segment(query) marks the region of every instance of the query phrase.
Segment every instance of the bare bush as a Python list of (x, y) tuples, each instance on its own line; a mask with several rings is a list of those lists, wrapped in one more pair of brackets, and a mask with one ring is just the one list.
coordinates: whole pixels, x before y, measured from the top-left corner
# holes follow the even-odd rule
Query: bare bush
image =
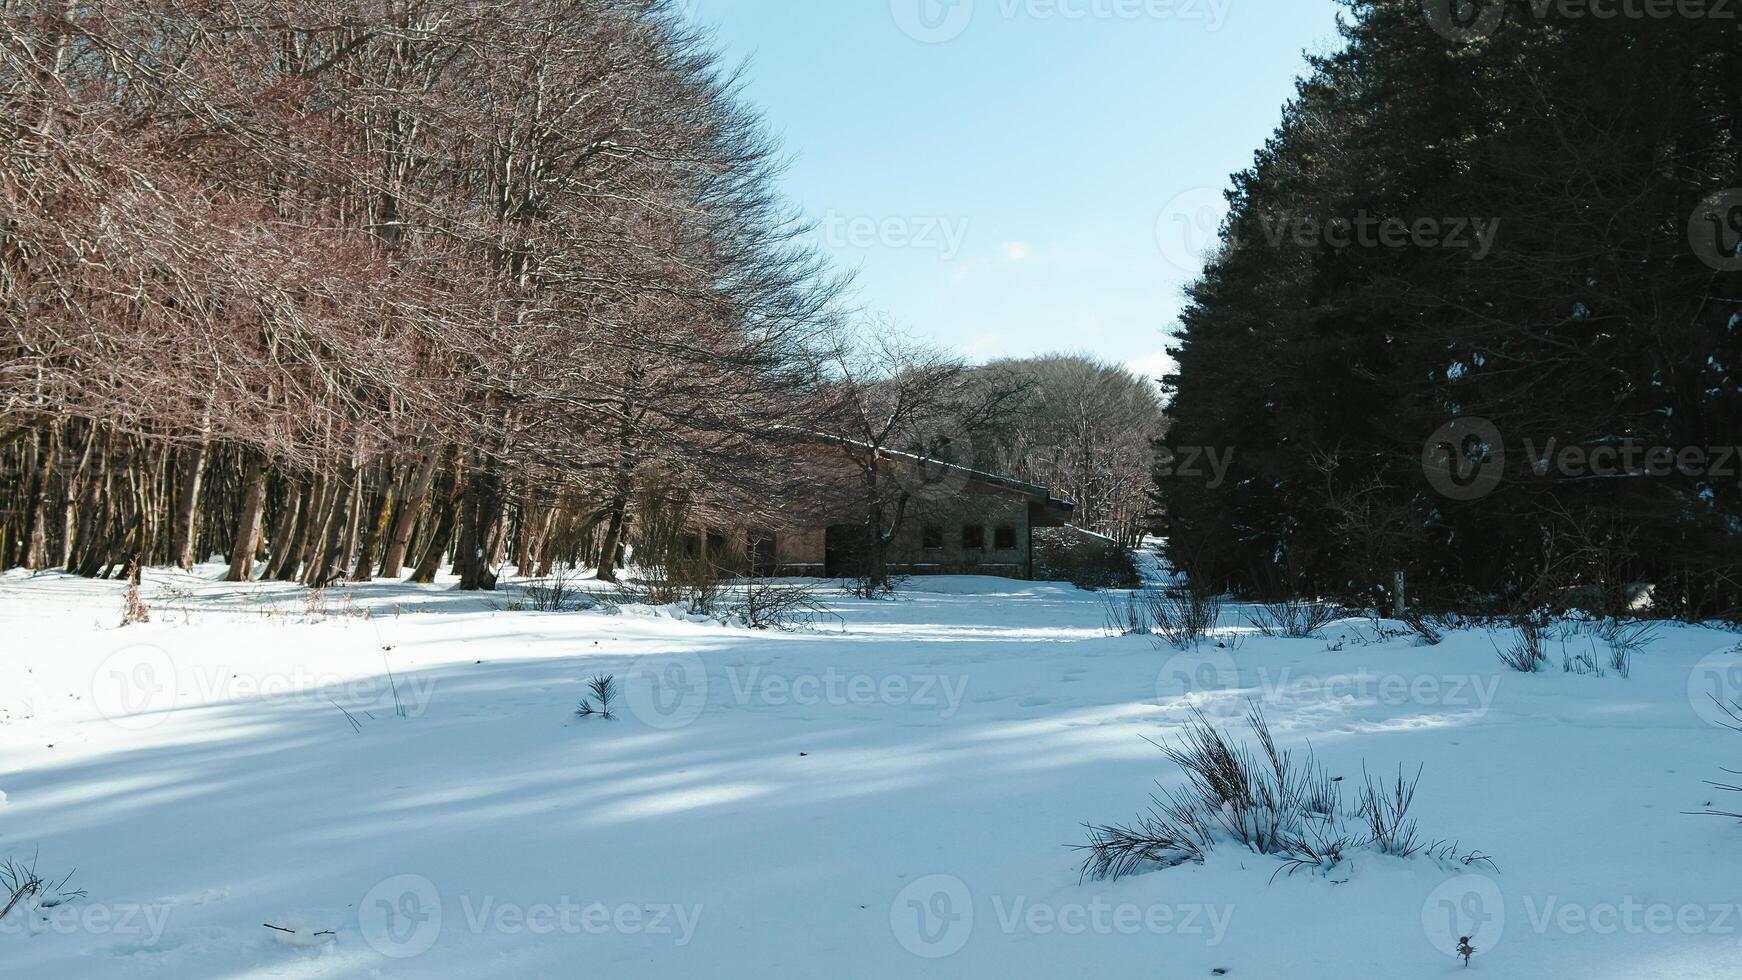
[(1194, 711), (1178, 745), (1159, 745), (1170, 761), (1186, 776), (1187, 786), (1153, 797), (1150, 813), (1133, 824), (1091, 827), (1083, 873), (1088, 878), (1119, 878), (1151, 862), (1167, 865), (1202, 860), (1219, 838), (1236, 842), (1258, 854), (1287, 854), (1294, 840), (1307, 836), (1305, 822), (1324, 818), (1311, 807), (1326, 807), (1333, 813), (1338, 810), (1335, 785), (1310, 756), (1297, 765), (1290, 754), (1279, 750), (1260, 711), (1253, 706), (1246, 721), (1259, 742), (1260, 754), (1234, 741), (1208, 721), (1202, 713)]
[(1182, 649), (1196, 646), (1213, 630), (1220, 618), (1221, 600), (1207, 592), (1185, 585), (1147, 585), (1141, 589), (1104, 595), (1102, 599), (1106, 629), (1116, 635), (1149, 635), (1156, 644)]
[(1434, 618), (1419, 612), (1406, 610), (1400, 613), (1399, 617), (1411, 631), (1421, 639), (1427, 646), (1437, 646), (1443, 641), (1444, 636), (1440, 626)]
[(304, 614), (306, 622), (323, 622), (327, 616), (326, 591), (324, 587), (313, 587), (306, 593)]
[(1187, 863), (1201, 863), (1213, 846), (1213, 836), (1202, 811), (1190, 798), (1163, 791), (1162, 795), (1152, 798), (1152, 810), (1129, 825), (1086, 825), (1089, 841), (1077, 848), (1088, 852), (1081, 870), (1081, 877), (1098, 880), (1116, 880), (1149, 867), (1165, 868)]
[(588, 592), (589, 601), (610, 608), (632, 605), (678, 607), (688, 614), (706, 616), (725, 622), (736, 622), (748, 628), (789, 632), (811, 627), (825, 619), (840, 619), (822, 600), (827, 588), (821, 584), (778, 582), (754, 577), (742, 580), (731, 580), (721, 567), (692, 562), (672, 566), (676, 570), (645, 578), (625, 579), (609, 590)]
[(1603, 667), (1599, 664), (1596, 647), (1593, 643), (1588, 651), (1575, 654), (1565, 649), (1565, 644), (1563, 640), (1563, 657), (1562, 666), (1563, 672), (1572, 674), (1593, 676), (1600, 678), (1604, 676)]
[(1417, 838), (1417, 823), (1407, 815), (1421, 774), (1420, 767), (1415, 777), (1406, 779), (1400, 765), (1396, 778), (1388, 784), (1375, 785), (1363, 766), (1364, 783), (1360, 791), (1358, 813), (1365, 818), (1368, 831), (1367, 843), (1383, 853), (1400, 857), (1412, 857), (1423, 845)]
[(1180, 650), (1198, 645), (1219, 622), (1221, 607), (1221, 600), (1205, 590), (1190, 585), (1143, 589), (1140, 594), (1152, 626), (1152, 635), (1159, 641)]
[(1633, 653), (1644, 649), (1659, 638), (1661, 624), (1657, 622), (1611, 620), (1600, 633), (1609, 645), (1609, 666), (1624, 679), (1630, 678)]
[(1106, 629), (1116, 635), (1148, 635), (1153, 632), (1147, 604), (1140, 599), (1138, 592), (1107, 593), (1102, 596)]
[(1343, 615), (1342, 609), (1335, 604), (1303, 599), (1290, 599), (1279, 602), (1259, 605), (1248, 617), (1249, 622), (1263, 634), (1271, 637), (1308, 638)]
[(1623, 679), (1630, 679), (1632, 666), (1632, 650), (1623, 647), (1612, 646), (1610, 650), (1609, 666)]
[(569, 563), (559, 563), (554, 565), (548, 575), (524, 583), (521, 588), (527, 602), (534, 610), (544, 612), (558, 612), (590, 607), (587, 593), (579, 587), (581, 572)]
[(1321, 782), (1316, 777), (1317, 767), (1310, 755), (1300, 767), (1293, 764), (1290, 753), (1279, 750), (1258, 707), (1252, 707), (1246, 722), (1259, 742), (1260, 755), (1232, 742), (1200, 713), (1195, 713), (1179, 746), (1163, 748), (1171, 761), (1185, 773), (1196, 797), (1227, 836), (1261, 855), (1286, 851), (1289, 840), (1300, 834), (1308, 787)]
[[(1725, 727), (1742, 734), (1742, 702), (1725, 703), (1712, 695), (1713, 701), (1729, 720)], [(1717, 809), (1713, 809), (1715, 804), (1708, 802), (1706, 810), (1696, 812), (1700, 815), (1717, 816), (1742, 820), (1742, 812)], [(1742, 786), (1734, 781), (1715, 781), (1708, 780), (1707, 784), (1723, 792), (1742, 793)], [(1725, 767), (1722, 771), (1728, 776), (1742, 777), (1742, 770), (1732, 770)]]
[(669, 604), (681, 605), (691, 614), (714, 615), (720, 611), (723, 592), (728, 575), (727, 569), (707, 559), (676, 559), (667, 563), (662, 576), (651, 584), (657, 595)]
[(1517, 635), (1504, 646), (1494, 644), (1498, 656), (1504, 664), (1516, 671), (1530, 673), (1540, 672), (1547, 661), (1547, 655), (1545, 651), (1546, 620), (1532, 614), (1520, 619), (1516, 625)]
[(822, 588), (811, 584), (778, 583), (751, 577), (735, 589), (727, 604), (729, 613), (749, 628), (762, 630), (771, 629), (787, 632), (815, 625), (822, 618), (833, 615), (822, 602)]
[[(1661, 622), (1610, 617), (1576, 618), (1561, 621), (1552, 631), (1561, 641), (1563, 649), (1563, 668), (1566, 672), (1585, 675), (1604, 676), (1606, 667), (1625, 679), (1631, 676), (1633, 654), (1647, 647), (1658, 639), (1662, 626)], [(1574, 653), (1566, 649), (1568, 641), (1585, 638), (1588, 651)], [(1599, 642), (1607, 648), (1606, 653), (1598, 651)]]
[(1311, 868), (1323, 871), (1342, 862), (1350, 850), (1364, 848), (1406, 858), (1424, 850), (1437, 855), (1457, 848), (1440, 842), (1425, 844), (1419, 839), (1416, 821), (1407, 815), (1420, 777), (1406, 778), (1400, 766), (1396, 780), (1383, 785), (1366, 776), (1354, 811), (1343, 808), (1340, 779), (1330, 775), (1309, 752), (1300, 760), (1278, 747), (1260, 710), (1254, 705), (1245, 720), (1258, 747), (1235, 741), (1195, 710), (1178, 743), (1159, 747), (1186, 778), (1186, 786), (1153, 795), (1149, 812), (1130, 824), (1089, 825), (1082, 874), (1085, 878), (1116, 879), (1146, 868), (1201, 861), (1219, 843), (1233, 843), (1251, 852), (1281, 858), (1279, 873)]
[(120, 625), (124, 626), (150, 622), (149, 608), (141, 596), (141, 570), (136, 557), (129, 566), (128, 575), (128, 584), (125, 596), (123, 618)]
[(880, 577), (869, 574), (860, 574), (847, 579), (843, 585), (847, 593), (856, 598), (871, 600), (879, 600), (893, 598), (902, 585), (907, 581), (907, 577), (893, 574), (885, 574)]
[(728, 569), (705, 558), (672, 555), (657, 565), (644, 566), (640, 576), (623, 580), (610, 590), (593, 594), (615, 605), (676, 606), (693, 615), (714, 616), (723, 614), (726, 588), (730, 573)]
[(15, 914), (21, 917), (27, 916), (42, 908), (50, 908), (86, 897), (84, 890), (69, 890), (67, 886), (76, 870), (57, 880), (46, 879), (37, 872), (35, 856), (28, 864), (9, 859), (0, 862), (0, 898), (5, 899), (0, 905), (0, 923)]

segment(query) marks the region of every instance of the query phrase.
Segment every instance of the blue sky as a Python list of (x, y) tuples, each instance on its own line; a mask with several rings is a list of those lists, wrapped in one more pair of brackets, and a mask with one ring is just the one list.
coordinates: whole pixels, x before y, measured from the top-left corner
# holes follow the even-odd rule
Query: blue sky
[(854, 302), (976, 360), (1075, 349), (1157, 373), (1191, 273), (1221, 211), (1220, 192), (1273, 129), (1304, 65), (1303, 54), (1337, 45), (1335, 0), (688, 0), (691, 17), (711, 27), (730, 58), (750, 58), (747, 90), (794, 157), (785, 181), (788, 193), (819, 225), (817, 239), (842, 267), (857, 270)]

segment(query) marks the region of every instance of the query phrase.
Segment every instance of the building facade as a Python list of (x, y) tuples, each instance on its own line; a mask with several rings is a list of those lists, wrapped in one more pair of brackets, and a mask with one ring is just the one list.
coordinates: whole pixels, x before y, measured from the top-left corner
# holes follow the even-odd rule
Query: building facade
[[(984, 472), (923, 461), (907, 454), (884, 452), (889, 468), (926, 466), (929, 476), (948, 468), (947, 479), (926, 482), (910, 495), (887, 552), (888, 572), (897, 575), (978, 574), (1027, 579), (1033, 575), (1033, 529), (1067, 525), (1075, 509), (1074, 503), (1053, 497), (1048, 488)], [(863, 566), (869, 527), (849, 508), (843, 508), (831, 517), (769, 533), (751, 541), (750, 556), (759, 573), (785, 576), (853, 577)]]

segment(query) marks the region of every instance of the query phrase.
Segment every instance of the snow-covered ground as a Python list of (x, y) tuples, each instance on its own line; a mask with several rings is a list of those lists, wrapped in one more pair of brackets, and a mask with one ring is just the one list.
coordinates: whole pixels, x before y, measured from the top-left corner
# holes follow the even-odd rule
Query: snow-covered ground
[[(1742, 735), (1725, 731), (1707, 693), (1742, 698), (1742, 659), (1734, 633), (1673, 625), (1636, 658), (1631, 679), (1562, 674), (1504, 671), (1485, 632), (1464, 630), (1431, 649), (1350, 619), (1307, 641), (1225, 634), (1232, 647), (1180, 655), (1106, 632), (1100, 597), (1062, 586), (966, 578), (916, 579), (892, 602), (829, 599), (840, 619), (801, 633), (755, 632), (639, 611), (550, 614), (502, 609), (504, 598), (386, 582), (327, 593), (319, 610), (288, 585), (223, 586), (208, 569), (147, 575), (152, 623), (119, 629), (122, 585), (52, 576), (0, 576), (0, 858), (28, 862), (86, 896), (0, 921), (0, 978), (456, 977), (1212, 977), (1739, 977), (1742, 964), (1742, 825), (1683, 812), (1736, 804), (1703, 782), (1742, 765)], [(1256, 697), (1287, 747), (1312, 749), (1339, 776), (1424, 770), (1413, 810), (1423, 834), (1493, 858), (1471, 867), (1362, 853), (1328, 873), (1277, 874), (1280, 861), (1220, 846), (1207, 861), (1105, 883), (1078, 879), (1083, 822), (1124, 822), (1144, 809), (1155, 780), (1178, 783), (1156, 747), (1197, 708), (1232, 726)], [(613, 673), (624, 689), (612, 721), (574, 716), (588, 677)], [(1477, 951), (1468, 973), (1449, 947), (1471, 932)]]

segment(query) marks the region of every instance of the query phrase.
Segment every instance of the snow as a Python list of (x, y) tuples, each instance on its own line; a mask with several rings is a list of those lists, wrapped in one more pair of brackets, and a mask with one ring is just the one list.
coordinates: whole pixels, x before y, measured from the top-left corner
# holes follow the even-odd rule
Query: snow
[[(303, 591), (282, 584), (223, 585), (214, 565), (146, 575), (153, 622), (119, 629), (123, 585), (49, 574), (0, 576), (0, 854), (88, 894), (0, 922), (0, 977), (123, 978), (575, 977), (1201, 977), (1621, 977), (1729, 978), (1742, 974), (1742, 825), (1684, 812), (1734, 804), (1704, 782), (1742, 764), (1742, 735), (1726, 731), (1708, 693), (1742, 698), (1739, 638), (1717, 629), (1670, 625), (1622, 678), (1552, 673), (1505, 672), (1485, 631), (1460, 630), (1432, 649), (1350, 619), (1307, 641), (1252, 636), (1229, 608), (1225, 647), (1178, 654), (1105, 632), (1100, 597), (1058, 585), (975, 578), (914, 578), (892, 602), (828, 597), (840, 620), (788, 635), (658, 614), (509, 612), (504, 598), (389, 582), (329, 590), (312, 613)], [(1082, 823), (1124, 822), (1144, 810), (1155, 782), (1178, 783), (1149, 739), (1167, 739), (1195, 709), (1233, 726), (1256, 698), (1285, 748), (1306, 748), (1345, 778), (1425, 768), (1413, 809), (1424, 835), (1492, 856), (1493, 867), (1359, 853), (1327, 874), (1278, 872), (1282, 862), (1221, 845), (1206, 860), (1109, 882), (1078, 881)], [(625, 690), (611, 720), (576, 718), (574, 708), (597, 673), (613, 673)], [(1466, 933), (1478, 950), (1468, 971), (1449, 949)]]

